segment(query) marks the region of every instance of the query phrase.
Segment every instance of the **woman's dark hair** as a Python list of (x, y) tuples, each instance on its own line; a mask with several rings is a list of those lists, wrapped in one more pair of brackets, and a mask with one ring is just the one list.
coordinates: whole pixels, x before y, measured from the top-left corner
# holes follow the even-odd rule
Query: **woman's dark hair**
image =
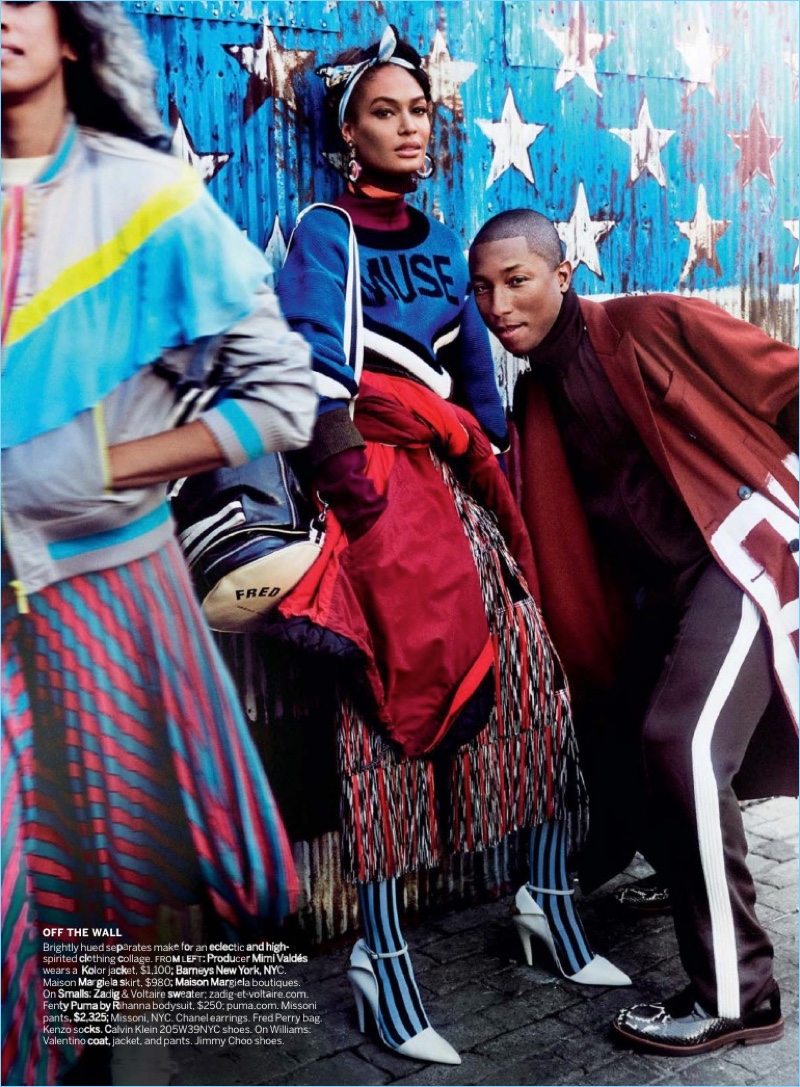
[[(432, 101), (430, 80), (423, 68), (420, 55), (409, 43), (401, 39), (395, 27), (393, 27), (397, 40), (393, 56), (408, 62), (414, 67), (405, 69), (418, 83), (428, 103)], [(343, 82), (326, 91), (324, 105), (326, 127), (329, 138), (341, 144), (341, 138), (338, 121), (339, 106), (347, 84)], [(338, 54), (330, 63), (331, 67), (342, 65), (354, 65), (374, 59), (378, 55), (379, 43), (376, 42), (366, 48), (352, 47)], [(357, 108), (360, 97), (374, 75), (384, 65), (378, 64), (371, 70), (366, 72), (360, 79), (347, 106), (346, 116), (352, 116), (353, 111)]]
[(74, 52), (77, 59), (64, 62), (65, 82), (68, 105), (79, 124), (129, 138), (164, 149), (169, 147), (169, 140), (156, 105), (155, 94), (156, 75), (140, 37), (118, 2), (59, 2), (54, 4), (61, 36)]

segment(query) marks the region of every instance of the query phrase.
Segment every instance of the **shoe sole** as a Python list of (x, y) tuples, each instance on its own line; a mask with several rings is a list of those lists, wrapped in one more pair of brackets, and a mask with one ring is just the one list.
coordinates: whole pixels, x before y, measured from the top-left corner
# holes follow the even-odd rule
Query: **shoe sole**
[(628, 1033), (616, 1024), (612, 1022), (612, 1030), (629, 1044), (638, 1049), (672, 1056), (681, 1055), (695, 1055), (714, 1050), (731, 1044), (757, 1045), (770, 1043), (780, 1039), (784, 1032), (784, 1021), (782, 1017), (778, 1022), (764, 1026), (747, 1028), (693, 1045), (675, 1045), (659, 1042)]

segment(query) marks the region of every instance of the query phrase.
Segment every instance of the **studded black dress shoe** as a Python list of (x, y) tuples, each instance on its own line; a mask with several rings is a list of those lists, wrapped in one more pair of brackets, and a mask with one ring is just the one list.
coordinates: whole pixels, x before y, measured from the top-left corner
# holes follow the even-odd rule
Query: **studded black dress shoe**
[(613, 896), (618, 903), (628, 910), (639, 913), (653, 915), (669, 913), (671, 909), (671, 903), (668, 889), (657, 874), (653, 874), (617, 890)]
[(637, 1005), (620, 1011), (612, 1022), (612, 1029), (616, 1037), (637, 1049), (668, 1055), (695, 1055), (738, 1042), (748, 1045), (768, 1043), (781, 1039), (784, 1029), (784, 1022), (781, 1015), (779, 990), (777, 984), (771, 994), (753, 1011), (739, 1018), (727, 1018), (710, 1015), (697, 1002), (691, 987), (680, 994), (661, 1003)]

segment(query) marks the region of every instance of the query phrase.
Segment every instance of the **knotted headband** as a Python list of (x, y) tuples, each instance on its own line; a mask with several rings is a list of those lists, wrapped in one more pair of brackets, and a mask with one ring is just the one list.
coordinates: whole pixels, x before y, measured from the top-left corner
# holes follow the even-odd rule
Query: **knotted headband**
[(394, 28), (389, 25), (385, 28), (379, 43), (377, 55), (371, 59), (348, 65), (322, 66), (316, 69), (316, 74), (322, 78), (328, 91), (345, 82), (345, 88), (339, 105), (338, 116), (339, 128), (343, 126), (348, 103), (356, 85), (365, 72), (380, 64), (391, 63), (413, 71), (417, 70), (417, 66), (408, 61), (393, 55), (398, 43)]

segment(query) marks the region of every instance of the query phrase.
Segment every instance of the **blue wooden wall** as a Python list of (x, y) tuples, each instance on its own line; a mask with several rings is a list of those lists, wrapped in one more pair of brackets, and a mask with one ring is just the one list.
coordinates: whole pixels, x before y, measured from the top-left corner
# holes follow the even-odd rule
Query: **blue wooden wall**
[(323, 156), (320, 119), (321, 83), (312, 70), (348, 45), (370, 43), (391, 20), (426, 59), (434, 83), (436, 176), (419, 188), (418, 203), (459, 231), (466, 245), (483, 219), (497, 210), (520, 205), (532, 206), (556, 219), (578, 267), (577, 287), (585, 293), (742, 288), (767, 300), (797, 279), (798, 187), (798, 19), (794, 2), (674, 0), (541, 3), (536, 0), (441, 2), (372, 2), (368, 0), (201, 3), (131, 0), (125, 5), (143, 31), (160, 76), (160, 104), (181, 130), (182, 147), (202, 169), (215, 196), (259, 245), (279, 255), (298, 210), (310, 200), (330, 198), (338, 189), (337, 175)]
[[(691, 0), (547, 2), (537, 0), (406, 2), (395, 0), (291, 0), (205, 3), (129, 0), (126, 7), (141, 30), (160, 76), (159, 103), (176, 131), (175, 145), (204, 175), (214, 196), (279, 268), (295, 216), (306, 203), (335, 196), (342, 183), (324, 155), (320, 117), (322, 85), (312, 70), (347, 46), (372, 43), (389, 20), (425, 57), (434, 89), (436, 175), (420, 187), (414, 201), (455, 228), (466, 244), (492, 212), (525, 204), (555, 218), (577, 271), (577, 289), (592, 294), (661, 290), (699, 292), (789, 341), (795, 340), (798, 266), (798, 6), (793, 2)], [(335, 833), (295, 846), (306, 891), (305, 922), (318, 938), (338, 934), (353, 924), (353, 893), (341, 883)], [(514, 842), (475, 858), (453, 859), (439, 878), (437, 893), (468, 899), (474, 886), (501, 887), (514, 863)], [(426, 876), (406, 879), (406, 900), (412, 909), (434, 893)], [(515, 368), (498, 352), (500, 382), (508, 394)]]

